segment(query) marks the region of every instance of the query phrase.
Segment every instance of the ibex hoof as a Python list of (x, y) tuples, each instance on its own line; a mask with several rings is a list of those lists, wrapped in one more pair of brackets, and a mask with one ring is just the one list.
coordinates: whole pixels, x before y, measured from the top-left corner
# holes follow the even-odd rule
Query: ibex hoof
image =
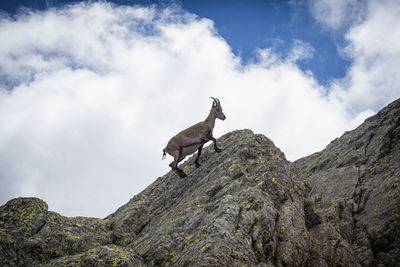
[(195, 164), (196, 169), (197, 168), (198, 168), (202, 165), (197, 162)]
[(184, 178), (188, 176), (184, 173), (185, 172), (179, 169), (178, 170), (177, 174), (178, 174), (180, 178)]
[(222, 150), (218, 148), (215, 148), (215, 151), (219, 153), (223, 151)]

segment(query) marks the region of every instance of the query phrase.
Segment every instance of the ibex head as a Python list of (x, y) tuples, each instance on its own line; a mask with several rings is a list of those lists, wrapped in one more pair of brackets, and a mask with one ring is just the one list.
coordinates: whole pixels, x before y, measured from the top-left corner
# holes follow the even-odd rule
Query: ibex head
[(222, 109), (220, 102), (217, 98), (210, 97), (214, 100), (212, 106), (211, 111), (217, 116), (215, 117), (221, 120), (225, 120), (226, 118), (226, 117), (223, 112)]

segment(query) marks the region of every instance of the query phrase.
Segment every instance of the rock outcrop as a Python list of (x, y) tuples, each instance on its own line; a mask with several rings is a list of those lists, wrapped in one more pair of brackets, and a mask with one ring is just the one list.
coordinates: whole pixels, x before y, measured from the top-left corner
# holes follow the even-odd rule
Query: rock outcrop
[(0, 266), (28, 266), (32, 265), (61, 266), (223, 266), (400, 266), (400, 218), (399, 171), (400, 157), (400, 99), (387, 107), (354, 130), (335, 140), (324, 150), (292, 163), (286, 160), (284, 154), (266, 137), (247, 130), (231, 131), (217, 140), (223, 152), (217, 153), (210, 146), (203, 149), (200, 168), (194, 168), (194, 156), (181, 165), (188, 177), (182, 180), (172, 172), (160, 177), (146, 189), (105, 219), (87, 218), (82, 217), (68, 218), (48, 210), (46, 202), (35, 198), (19, 198), (11, 200), (0, 208)]
[[(62, 216), (57, 213), (49, 211), (46, 203), (39, 199), (35, 198), (18, 198), (10, 201), (0, 208), (0, 266), (36, 266), (43, 263), (47, 263), (55, 266), (66, 265), (66, 263), (106, 263), (136, 263), (135, 258), (135, 253), (127, 248), (121, 248), (112, 244), (113, 238), (113, 234), (107, 222), (101, 219), (80, 217), (70, 218)], [(58, 259), (52, 263), (52, 259)]]
[(307, 192), (306, 187), (297, 172), (270, 140), (261, 135), (254, 135), (249, 129), (226, 134), (218, 140), (218, 144), (225, 149), (220, 153), (215, 153), (209, 146), (202, 154), (202, 167), (194, 168), (194, 158), (189, 159), (182, 167), (189, 177), (181, 180), (172, 172), (162, 177), (107, 218), (117, 233), (116, 243), (121, 246), (130, 247), (137, 251), (149, 265), (196, 266), (222, 266), (245, 265), (249, 266), (302, 265), (309, 256), (310, 238), (305, 225), (304, 202)]
[[(307, 182), (312, 189), (308, 195), (308, 200), (315, 208), (316, 213), (321, 216), (323, 223), (309, 230), (314, 242), (312, 257), (320, 258), (333, 255), (336, 260), (332, 263), (347, 266), (400, 266), (400, 100), (397, 100), (367, 120), (355, 130), (344, 133), (343, 136), (333, 141), (322, 151), (296, 161), (295, 164), (304, 172)], [(323, 266), (327, 264), (320, 263), (314, 266)]]

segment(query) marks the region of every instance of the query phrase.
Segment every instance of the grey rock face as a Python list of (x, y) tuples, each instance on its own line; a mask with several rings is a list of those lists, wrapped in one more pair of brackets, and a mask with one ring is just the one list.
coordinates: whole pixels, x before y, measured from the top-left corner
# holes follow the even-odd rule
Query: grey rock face
[(217, 140), (223, 151), (217, 154), (210, 146), (202, 152), (202, 167), (194, 168), (194, 156), (182, 165), (189, 178), (181, 179), (171, 172), (160, 178), (140, 194), (136, 196), (113, 214), (106, 218), (117, 232), (117, 244), (137, 251), (149, 265), (196, 266), (231, 266), (235, 265), (256, 266), (299, 266), (305, 263), (309, 256), (310, 239), (305, 224), (304, 201), (307, 191), (304, 183), (299, 177), (297, 172), (270, 140), (261, 135), (255, 135), (249, 130), (230, 132)]
[(218, 143), (223, 152), (217, 153), (210, 146), (203, 149), (199, 169), (194, 166), (195, 155), (180, 166), (189, 177), (182, 179), (172, 172), (160, 177), (146, 189), (105, 219), (79, 217), (68, 218), (48, 210), (47, 203), (35, 198), (17, 198), (0, 207), (0, 266), (28, 266), (32, 265), (57, 266), (276, 266), (400, 266), (399, 214), (400, 208), (399, 181), (400, 99), (387, 107), (356, 129), (335, 140), (324, 150), (292, 163), (287, 161), (283, 153), (266, 137), (247, 130), (233, 131), (219, 138)]
[[(68, 218), (47, 210), (47, 204), (41, 200), (36, 198), (18, 198), (10, 201), (5, 205), (0, 208), (0, 266), (33, 266), (48, 262), (52, 259), (66, 257), (84, 252), (92, 248), (100, 247), (102, 245), (112, 244), (113, 234), (108, 225), (105, 221), (101, 219), (80, 217)], [(95, 250), (90, 252), (95, 255)], [(115, 254), (121, 251), (116, 250)], [(66, 258), (64, 262), (68, 262)]]
[(354, 259), (351, 265), (366, 266), (400, 266), (400, 141), (400, 100), (397, 100), (366, 121), (356, 129), (345, 134), (332, 142), (322, 151), (305, 158), (299, 160), (294, 164), (304, 171), (307, 181), (312, 188), (308, 196), (309, 200), (315, 205), (315, 211), (323, 218), (323, 223), (309, 232), (314, 236), (313, 240), (322, 239), (328, 232), (332, 234), (331, 242), (316, 242), (316, 247), (324, 248), (317, 253), (328, 256), (344, 245), (346, 257)]

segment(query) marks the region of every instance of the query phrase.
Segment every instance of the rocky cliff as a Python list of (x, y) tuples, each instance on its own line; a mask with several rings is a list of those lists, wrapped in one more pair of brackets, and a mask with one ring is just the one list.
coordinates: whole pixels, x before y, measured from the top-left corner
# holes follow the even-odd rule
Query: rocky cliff
[(65, 266), (83, 265), (88, 266), (253, 266), (400, 266), (400, 260), (400, 196), (399, 192), (400, 162), (400, 99), (387, 107), (354, 130), (335, 140), (322, 151), (292, 163), (286, 160), (284, 154), (266, 137), (247, 130), (234, 131), (219, 138), (218, 143), (223, 151), (217, 154), (210, 146), (203, 149), (200, 168), (194, 168), (194, 156), (181, 165), (189, 177), (181, 179), (171, 172), (159, 178), (146, 189), (105, 219), (77, 217), (69, 218), (48, 210), (46, 202), (35, 198), (20, 198), (11, 200), (0, 208), (0, 266), (26, 265)]
[(315, 206), (315, 212), (321, 216), (322, 223), (309, 231), (314, 241), (312, 248), (312, 257), (319, 258), (324, 255), (331, 255), (335, 257), (334, 262), (349, 266), (400, 266), (400, 118), (400, 99), (389, 105), (374, 116), (369, 118), (355, 130), (343, 134), (343, 136), (333, 141), (322, 151), (296, 161), (295, 165), (303, 171), (305, 180), (312, 190), (308, 193), (307, 202)]

